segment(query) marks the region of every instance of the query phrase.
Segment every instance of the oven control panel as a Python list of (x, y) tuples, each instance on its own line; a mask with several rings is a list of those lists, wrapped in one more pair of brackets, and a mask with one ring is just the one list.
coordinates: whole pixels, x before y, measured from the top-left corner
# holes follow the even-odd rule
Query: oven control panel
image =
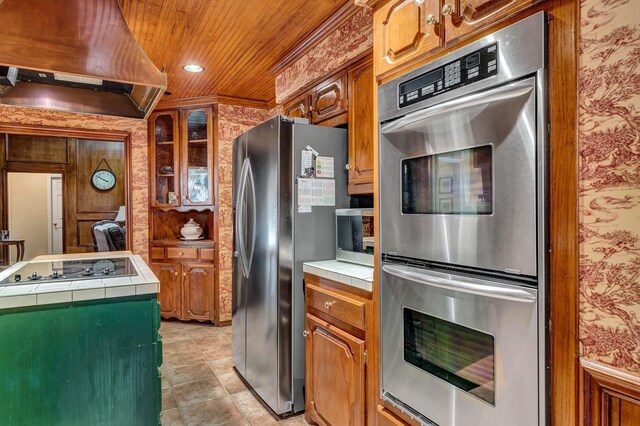
[(496, 42), (474, 52), (414, 78), (399, 85), (398, 91), (399, 99), (399, 108), (402, 108), (474, 82), (482, 80), (497, 74), (498, 70), (497, 58), (498, 54), (498, 46)]

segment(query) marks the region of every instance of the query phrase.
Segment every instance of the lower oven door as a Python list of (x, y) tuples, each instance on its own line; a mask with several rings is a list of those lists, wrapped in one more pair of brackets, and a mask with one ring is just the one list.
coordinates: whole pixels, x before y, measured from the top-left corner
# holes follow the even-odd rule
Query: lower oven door
[(472, 278), (383, 263), (381, 277), (381, 370), (383, 399), (399, 408), (425, 424), (444, 426), (463, 426), (538, 425), (538, 351), (537, 290), (531, 288), (483, 279)]

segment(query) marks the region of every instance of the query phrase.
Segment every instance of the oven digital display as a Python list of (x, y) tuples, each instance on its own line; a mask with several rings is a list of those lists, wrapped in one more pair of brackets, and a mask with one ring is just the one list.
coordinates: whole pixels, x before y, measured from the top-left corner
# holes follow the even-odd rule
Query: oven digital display
[(494, 361), (495, 357), (494, 336), (447, 321), (404, 307), (403, 312), (404, 334), (404, 361), (449, 383), (473, 395), (490, 404), (495, 405), (495, 370)]
[(489, 215), (493, 213), (493, 152), (491, 144), (483, 146), (402, 160), (401, 172), (402, 192), (402, 214), (450, 214)]

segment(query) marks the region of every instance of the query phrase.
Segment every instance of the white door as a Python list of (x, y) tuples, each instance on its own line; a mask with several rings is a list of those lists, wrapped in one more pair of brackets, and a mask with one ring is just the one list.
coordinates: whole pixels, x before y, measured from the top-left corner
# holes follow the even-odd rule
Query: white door
[(62, 183), (62, 177), (51, 177), (51, 209), (52, 239), (51, 237), (52, 245), (52, 254), (63, 254), (63, 216)]

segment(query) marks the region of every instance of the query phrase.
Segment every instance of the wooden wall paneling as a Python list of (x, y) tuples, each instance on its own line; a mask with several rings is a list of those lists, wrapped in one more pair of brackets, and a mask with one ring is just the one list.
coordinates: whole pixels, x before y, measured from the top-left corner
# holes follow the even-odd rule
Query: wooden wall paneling
[(13, 135), (7, 135), (5, 148), (6, 161), (55, 163), (63, 164), (67, 164), (67, 138), (39, 136)]
[(581, 423), (585, 426), (636, 426), (640, 424), (640, 382), (637, 377), (588, 360), (582, 359), (580, 364), (580, 415)]
[(63, 209), (64, 213), (63, 236), (63, 245), (65, 253), (74, 253), (87, 251), (76, 246), (78, 241), (77, 210), (77, 139), (68, 139), (67, 147), (68, 151), (68, 163), (66, 167), (66, 172), (63, 178)]
[[(111, 213), (117, 213), (119, 206), (124, 205), (126, 188), (125, 175), (125, 144), (121, 142), (78, 140), (76, 149), (77, 161), (77, 213), (110, 213), (105, 218), (116, 218)], [(100, 191), (94, 188), (91, 182), (91, 177), (96, 167), (106, 168), (105, 163), (100, 164), (104, 158), (116, 176), (116, 184), (114, 188), (108, 191)]]

